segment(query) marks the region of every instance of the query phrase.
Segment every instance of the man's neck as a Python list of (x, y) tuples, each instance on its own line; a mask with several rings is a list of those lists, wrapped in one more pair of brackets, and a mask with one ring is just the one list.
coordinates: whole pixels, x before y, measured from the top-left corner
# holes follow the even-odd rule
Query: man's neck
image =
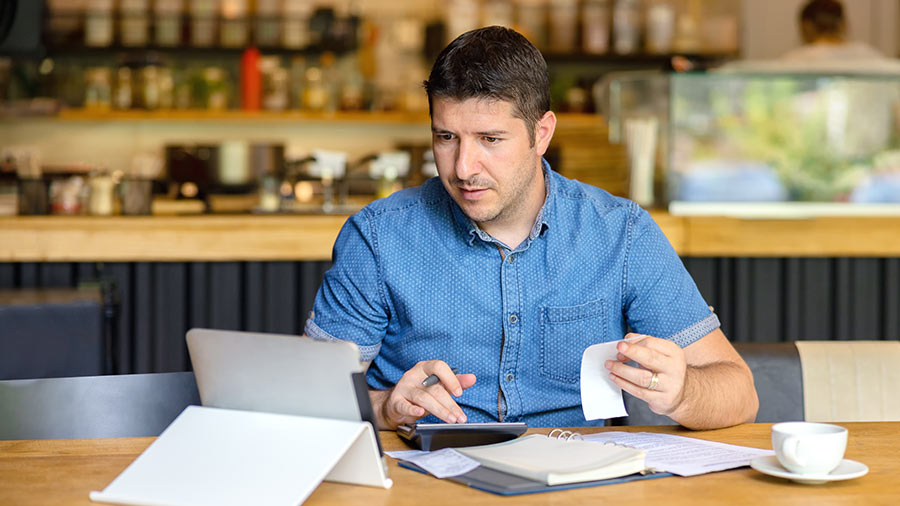
[(506, 219), (485, 223), (477, 224), (481, 229), (513, 250), (528, 238), (533, 228), (538, 215), (545, 202), (547, 191), (544, 172), (542, 168), (538, 176), (541, 184), (535, 184), (526, 198), (527, 206), (522, 208), (519, 213)]

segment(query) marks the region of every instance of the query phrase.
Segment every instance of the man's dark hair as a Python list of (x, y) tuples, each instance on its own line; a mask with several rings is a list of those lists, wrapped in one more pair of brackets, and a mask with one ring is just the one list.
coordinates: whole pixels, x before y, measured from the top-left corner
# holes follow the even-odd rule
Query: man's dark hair
[(838, 36), (842, 35), (845, 25), (844, 11), (841, 2), (836, 0), (810, 0), (801, 11), (800, 19), (801, 23), (808, 23), (815, 31), (818, 35), (827, 35)]
[(486, 98), (512, 102), (514, 116), (525, 121), (532, 147), (534, 145), (536, 124), (550, 108), (549, 81), (546, 62), (540, 52), (522, 35), (511, 29), (498, 26), (491, 26), (463, 33), (440, 52), (433, 66), (428, 80), (424, 82), (429, 102), (429, 110), (433, 112), (433, 100), (437, 98), (448, 98), (461, 101), (472, 98)]

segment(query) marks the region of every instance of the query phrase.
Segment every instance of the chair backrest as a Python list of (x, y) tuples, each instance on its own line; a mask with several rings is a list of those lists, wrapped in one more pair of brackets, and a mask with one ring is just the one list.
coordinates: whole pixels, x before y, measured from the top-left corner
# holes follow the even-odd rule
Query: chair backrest
[(103, 322), (103, 300), (99, 289), (84, 290), (66, 289), (33, 289), (29, 290), (0, 290), (0, 372), (0, 380), (59, 377), (84, 376), (104, 374), (104, 358), (105, 348)]
[(200, 405), (195, 379), (192, 372), (96, 376), (0, 381), (0, 440), (87, 438), (158, 436), (187, 405)]
[[(792, 342), (778, 343), (734, 343), (735, 348), (751, 369), (760, 404), (756, 421), (762, 423), (799, 420), (804, 420), (804, 395), (801, 363), (796, 345)], [(624, 398), (629, 416), (613, 421), (617, 425), (672, 425), (676, 423), (667, 416), (659, 415), (651, 411), (646, 403), (625, 393)]]

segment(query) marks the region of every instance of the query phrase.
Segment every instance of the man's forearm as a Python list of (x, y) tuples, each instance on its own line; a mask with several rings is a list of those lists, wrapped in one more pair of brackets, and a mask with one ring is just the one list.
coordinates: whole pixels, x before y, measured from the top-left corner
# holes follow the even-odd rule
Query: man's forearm
[(668, 416), (685, 427), (698, 430), (719, 428), (754, 421), (758, 410), (758, 400), (750, 371), (740, 365), (723, 361), (695, 367), (689, 366), (686, 371), (683, 398), (677, 409)]

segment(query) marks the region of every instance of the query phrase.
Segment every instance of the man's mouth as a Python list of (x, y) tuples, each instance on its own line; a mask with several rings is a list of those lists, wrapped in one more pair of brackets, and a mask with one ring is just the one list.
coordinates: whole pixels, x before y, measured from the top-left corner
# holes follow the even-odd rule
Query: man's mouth
[(488, 192), (488, 188), (470, 188), (458, 187), (460, 192), (463, 199), (468, 200), (476, 200)]

